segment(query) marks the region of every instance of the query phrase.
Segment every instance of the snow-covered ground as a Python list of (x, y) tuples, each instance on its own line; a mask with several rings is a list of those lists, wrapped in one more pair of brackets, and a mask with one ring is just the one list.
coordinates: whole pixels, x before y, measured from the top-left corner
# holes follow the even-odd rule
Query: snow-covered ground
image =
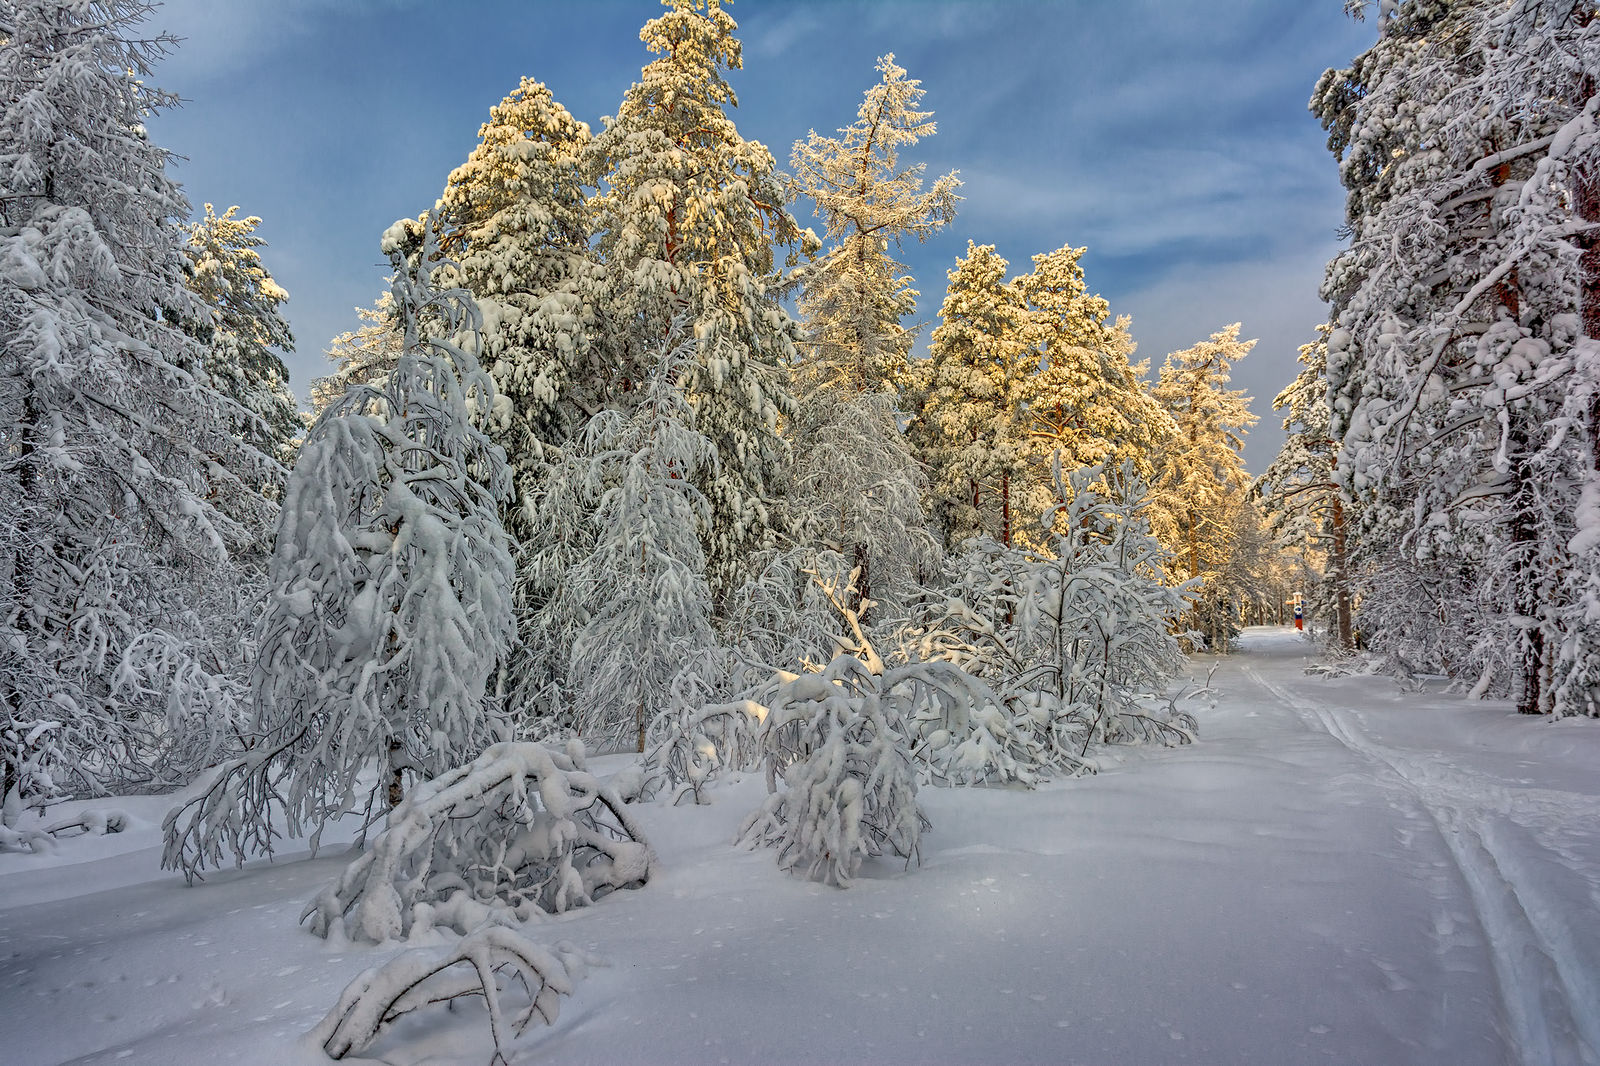
[[(1402, 692), (1386, 679), (1308, 677), (1309, 647), (1290, 630), (1252, 629), (1241, 653), (1216, 663), (1216, 708), (1197, 707), (1203, 736), (1195, 747), (1127, 749), (1098, 776), (1026, 790), (923, 790), (932, 823), (919, 868), (870, 863), (848, 891), (786, 878), (767, 852), (741, 852), (728, 843), (764, 787), (757, 777), (716, 789), (710, 808), (646, 807), (640, 815), (664, 869), (651, 885), (532, 926), (535, 939), (570, 942), (603, 962), (580, 981), (553, 1028), (533, 1028), (513, 1046), (515, 1063), (761, 1063), (880, 1062), (1600, 1064), (1600, 725), (1520, 720), (1505, 705)], [(53, 855), (0, 854), (0, 1062), (307, 1063), (322, 1059), (302, 1038), (354, 975), (399, 950), (323, 942), (295, 926), (303, 903), (343, 865), (340, 847), (216, 874), (193, 888), (158, 870), (161, 798), (119, 803), (134, 823), (123, 835), (65, 839)], [(394, 1064), (488, 1062), (491, 1048), (479, 1006), (408, 1019), (367, 1053)]]

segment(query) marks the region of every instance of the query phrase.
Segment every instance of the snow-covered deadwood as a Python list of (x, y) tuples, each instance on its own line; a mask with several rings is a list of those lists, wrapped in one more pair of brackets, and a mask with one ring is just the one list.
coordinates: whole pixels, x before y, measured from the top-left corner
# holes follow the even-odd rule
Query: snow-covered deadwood
[[(557, 1021), (561, 996), (572, 994), (575, 979), (583, 975), (583, 957), (565, 941), (548, 950), (512, 929), (491, 925), (474, 931), (447, 948), (420, 948), (403, 951), (379, 966), (364, 971), (344, 989), (336, 1006), (309, 1034), (335, 1060), (365, 1051), (395, 1020), (441, 1002), (451, 1009), (463, 998), (477, 996), (484, 1000), (495, 1050), (491, 1064), (509, 1065), (509, 1044), (536, 1019), (548, 1025)], [(501, 998), (517, 987), (528, 1003), (509, 1018)]]
[(388, 828), (304, 909), (313, 933), (326, 937), (338, 926), (349, 938), (380, 942), (411, 936), (415, 929), (443, 926), (465, 933), (485, 922), (508, 923), (589, 904), (609, 891), (643, 885), (653, 875), (655, 858), (640, 829), (616, 792), (588, 771), (581, 744), (573, 742), (563, 751), (532, 743), (494, 744), (474, 761), (421, 784), (391, 813)]

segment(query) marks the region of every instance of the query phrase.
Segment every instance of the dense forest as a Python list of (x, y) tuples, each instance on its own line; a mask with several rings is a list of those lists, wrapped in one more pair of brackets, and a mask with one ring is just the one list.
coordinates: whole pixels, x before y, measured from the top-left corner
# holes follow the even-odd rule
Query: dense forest
[[(1035, 784), (1091, 771), (1106, 744), (1193, 740), (1179, 685), (1192, 652), (1225, 653), (1243, 626), (1305, 615), (1333, 670), (1428, 676), (1543, 717), (1600, 717), (1600, 14), (1570, 0), (1383, 0), (1373, 47), (1318, 82), (1311, 103), (1347, 192), (1346, 245), (1325, 273), (1326, 323), (1307, 322), (1299, 376), (1272, 401), (1288, 442), (1257, 478), (1243, 464), (1244, 436), (1259, 417), (1229, 375), (1254, 345), (1220, 308), (1216, 332), (1152, 366), (1067, 243), (1018, 268), (976, 242), (950, 266), (936, 311), (901, 258), (961, 210), (960, 173), (926, 174), (917, 149), (937, 131), (920, 82), (885, 54), (840, 128), (795, 139), (786, 164), (739, 131), (729, 74), (744, 63), (734, 20), (717, 0), (669, 0), (639, 35), (651, 58), (597, 130), (528, 76), (493, 108), (435, 202), (372, 237), (393, 268), (391, 288), (330, 346), (331, 372), (295, 397), (282, 356), (294, 345), (255, 216), (190, 205), (144, 123), (177, 100), (151, 84), (174, 40), (154, 33), (142, 0), (0, 0), (0, 851), (49, 846), (21, 817), (74, 797), (187, 790), (166, 819), (166, 864), (191, 878), (355, 815), (377, 837), (308, 911), (314, 928), (382, 942), (431, 924), (475, 934), (439, 970), (480, 951), (549, 991), (561, 967), (483, 915), (560, 911), (650, 879), (656, 861), (629, 807), (657, 796), (697, 804), (719, 775), (765, 769), (768, 795), (739, 833), (796, 875), (846, 886), (873, 855), (915, 860), (925, 825), (918, 787)], [(325, 1047), (360, 1048), (404, 1001), (408, 970), (352, 991)], [(641, 752), (633, 773), (600, 780), (586, 752)]]

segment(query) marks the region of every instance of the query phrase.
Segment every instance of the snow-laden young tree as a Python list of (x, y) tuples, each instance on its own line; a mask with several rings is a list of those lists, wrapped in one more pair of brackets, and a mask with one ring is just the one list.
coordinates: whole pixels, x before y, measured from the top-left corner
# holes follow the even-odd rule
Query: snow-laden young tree
[(908, 745), (908, 729), (898, 702), (885, 697), (882, 665), (843, 653), (821, 671), (783, 680), (776, 688), (760, 727), (760, 744), (765, 758), (769, 796), (745, 821), (739, 837), (746, 845), (776, 848), (779, 868), (802, 877), (847, 888), (867, 857), (891, 854), (904, 858), (907, 865), (919, 858), (920, 836), (929, 825), (916, 802), (917, 782)]
[(910, 236), (922, 242), (953, 219), (959, 181), (954, 171), (923, 187), (923, 164), (901, 164), (900, 151), (935, 133), (931, 112), (916, 109), (924, 92), (888, 54), (877, 61), (882, 80), (866, 92), (855, 123), (829, 138), (813, 132), (793, 146), (791, 192), (811, 198), (824, 229), (825, 252), (803, 270), (799, 305), (804, 325), (794, 383), (800, 406), (790, 424), (796, 468), (786, 503), (794, 541), (844, 555), (859, 572), (853, 587), (859, 610), (867, 600), (891, 616), (899, 612), (916, 581), (931, 569), (935, 544), (927, 533), (921, 505), (924, 477), (899, 425), (918, 376), (911, 355), (915, 332), (903, 323), (915, 310), (916, 295), (905, 267), (891, 254)]
[(147, 84), (155, 61), (174, 44), (171, 36), (138, 36), (151, 6), (132, 0), (4, 0), (0, 13), (0, 230), (0, 531), (0, 794), (8, 811), (61, 790), (98, 792), (124, 786), (159, 787), (180, 782), (197, 767), (173, 762), (174, 742), (195, 727), (224, 733), (235, 718), (239, 647), (211, 647), (208, 631), (224, 632), (229, 623), (205, 614), (237, 580), (234, 560), (255, 549), (273, 508), (259, 490), (275, 469), (274, 461), (230, 432), (231, 405), (199, 371), (204, 351), (181, 327), (202, 310), (185, 285), (184, 227), (189, 205), (166, 172), (167, 153), (149, 139), (142, 123), (176, 98)]
[(203, 367), (213, 386), (242, 410), (230, 420), (236, 433), (281, 463), (292, 463), (293, 443), (303, 430), (296, 400), (288, 385), (289, 375), (280, 352), (292, 352), (295, 340), (279, 308), (290, 298), (263, 265), (258, 249), (267, 243), (255, 233), (261, 220), (256, 216), (238, 217), (236, 205), (219, 216), (208, 202), (203, 217), (192, 224), (184, 251), (191, 265), (188, 287), (199, 297), (206, 311), (194, 330), (206, 349)]
[(1111, 321), (1108, 303), (1101, 296), (1088, 294), (1080, 259), (1087, 249), (1068, 246), (1033, 257), (1033, 271), (1012, 280), (1030, 311), (1023, 322), (1026, 340), (1034, 352), (1028, 361), (1039, 369), (1026, 387), (1026, 447), (1033, 466), (1033, 502), (1045, 507), (1052, 491), (1051, 468), (1055, 455), (1067, 471), (1098, 465), (1113, 468), (1128, 460), (1145, 480), (1155, 476), (1156, 458), (1174, 429), (1170, 419), (1140, 380), (1146, 366), (1129, 362), (1134, 349), (1126, 315)]
[(779, 422), (794, 413), (785, 369), (794, 360), (797, 326), (781, 306), (777, 249), (799, 245), (803, 235), (785, 207), (784, 190), (771, 153), (761, 143), (743, 139), (726, 110), (738, 102), (724, 74), (743, 65), (735, 23), (717, 0), (669, 0), (666, 13), (646, 24), (639, 36), (657, 58), (648, 64), (590, 147), (591, 176), (603, 189), (593, 201), (598, 252), (606, 274), (600, 309), (608, 360), (623, 377), (623, 389), (649, 378), (678, 318), (686, 318), (695, 341), (695, 358), (683, 371), (681, 386), (692, 404), (698, 430), (716, 444), (718, 463), (705, 467), (697, 484), (711, 506), (711, 521), (702, 533), (713, 590), (721, 600), (744, 577), (747, 559), (779, 538), (774, 503), (788, 455)]
[(312, 380), (309, 391), (310, 422), (314, 422), (325, 411), (343, 398), (351, 385), (381, 386), (383, 380), (393, 369), (404, 346), (404, 334), (399, 327), (391, 292), (385, 290), (370, 308), (355, 308), (355, 313), (363, 324), (356, 329), (342, 333), (332, 339), (325, 354), (334, 367), (332, 373)]
[(350, 939), (384, 943), (438, 927), (466, 936), (478, 927), (526, 921), (590, 904), (611, 891), (643, 885), (652, 874), (656, 859), (639, 827), (614, 789), (590, 772), (581, 743), (573, 741), (561, 749), (526, 741), (493, 744), (475, 758), (418, 786), (394, 812), (388, 827), (305, 907), (301, 920), (310, 919), (312, 933), (326, 938), (338, 928)]
[(649, 379), (640, 383), (643, 395), (630, 414), (607, 410), (592, 418), (575, 450), (585, 487), (597, 500), (593, 514), (593, 551), (567, 572), (564, 579), (578, 602), (588, 605), (588, 618), (571, 641), (568, 685), (578, 734), (607, 749), (633, 742), (643, 752), (647, 727), (668, 702), (674, 677), (686, 665), (718, 644), (710, 619), (711, 596), (705, 573), (706, 561), (697, 533), (710, 507), (695, 483), (718, 458), (710, 440), (696, 429), (694, 414), (679, 384), (695, 352), (692, 337), (665, 349)]
[(926, 479), (900, 426), (900, 414), (889, 393), (844, 393), (827, 387), (803, 393), (790, 427), (795, 449), (790, 486), (783, 502), (792, 541), (810, 551), (835, 555), (859, 573), (852, 587), (853, 607), (869, 619), (900, 617), (917, 594), (921, 582), (937, 568), (941, 550), (937, 539), (929, 532), (922, 507)]
[(404, 799), (406, 772), (427, 780), (464, 763), (504, 735), (504, 718), (486, 684), (505, 657), (513, 631), (510, 589), (512, 564), (497, 505), (511, 490), (504, 454), (482, 426), (494, 404), (493, 382), (475, 360), (476, 310), (465, 290), (435, 291), (427, 275), (436, 257), (433, 232), (404, 219), (385, 232), (381, 247), (395, 265), (393, 296), (405, 344), (394, 370), (377, 385), (355, 384), (311, 426), (287, 484), (268, 573), (268, 593), (258, 626), (250, 748), (215, 773), (209, 787), (167, 814), (164, 865), (193, 877), (201, 866), (271, 848), (278, 806), (289, 834), (310, 828), (314, 847), (328, 821), (353, 811), (393, 809)]
[(909, 79), (890, 53), (876, 62), (882, 80), (866, 91), (855, 123), (829, 138), (813, 131), (792, 146), (790, 191), (811, 200), (824, 227), (825, 252), (803, 270), (799, 307), (805, 325), (801, 345), (804, 388), (832, 387), (842, 393), (889, 393), (905, 404), (914, 373), (910, 356), (915, 334), (903, 321), (915, 312), (917, 294), (905, 266), (892, 256), (909, 236), (923, 242), (954, 219), (960, 181), (953, 170), (923, 188), (924, 164), (901, 164), (899, 152), (936, 133), (931, 111), (918, 110), (924, 91), (919, 80)]
[(1025, 396), (1037, 368), (1026, 342), (1027, 309), (1021, 293), (1005, 279), (1009, 265), (991, 246), (969, 243), (967, 253), (948, 274), (949, 284), (931, 344), (927, 385), (908, 431), (915, 450), (928, 470), (933, 514), (951, 546), (977, 535), (987, 535), (1008, 546), (1022, 522), (1027, 463)]
[(519, 494), (505, 513), (508, 532), (520, 543), (527, 535), (524, 497), (541, 478), (548, 448), (570, 440), (600, 405), (611, 384), (591, 362), (595, 353), (589, 339), (599, 332), (584, 288), (593, 283), (589, 215), (582, 180), (590, 130), (554, 99), (545, 85), (524, 77), (519, 87), (493, 108), (467, 161), (452, 172), (434, 212), (441, 225), (440, 249), (456, 265), (435, 280), (442, 285), (457, 283), (472, 293), (484, 319), (482, 364), (495, 380), (498, 402), (489, 424), (493, 438), (505, 448)]
[(510, 633), (510, 555), (496, 507), (510, 489), (503, 451), (489, 440), (483, 424), (494, 405), (494, 390), (473, 349), (479, 321), (469, 293), (434, 289), (423, 267), (404, 261), (411, 223), (398, 223), (384, 235), (383, 250), (397, 267), (392, 293), (405, 343), (395, 369), (381, 386), (355, 385), (312, 426), (289, 483), (274, 545), (256, 674), (256, 732), (281, 741), (299, 735), (290, 757), (289, 803), (312, 825), (354, 806), (360, 771), (383, 761), (389, 807), (402, 797), (404, 770), (429, 778), (464, 761), (498, 735), (498, 711), (486, 697), (486, 683), (505, 655)]
[(1299, 347), (1298, 359), (1302, 367), (1295, 380), (1274, 398), (1274, 410), (1287, 410), (1283, 423), (1286, 439), (1267, 470), (1255, 481), (1251, 491), (1266, 507), (1267, 529), (1279, 545), (1326, 558), (1322, 578), (1310, 597), (1313, 612), (1330, 614), (1335, 621), (1330, 633), (1340, 651), (1353, 651), (1352, 608), (1349, 579), (1350, 549), (1347, 510), (1334, 468), (1337, 446), (1330, 429), (1331, 412), (1326, 375), (1328, 326), (1319, 326), (1320, 340)]
[[(1389, 604), (1390, 624), (1413, 636), (1431, 622), (1483, 637), (1442, 641), (1459, 652), (1448, 668), (1477, 691), (1512, 694), (1523, 712), (1594, 713), (1596, 629), (1584, 604), (1596, 565), (1593, 513), (1596, 487), (1595, 277), (1585, 273), (1600, 220), (1594, 178), (1600, 157), (1594, 72), (1600, 68), (1600, 20), (1589, 6), (1530, 0), (1464, 0), (1448, 4), (1401, 1), (1386, 10), (1378, 41), (1349, 68), (1325, 73), (1312, 100), (1347, 188), (1352, 245), (1330, 264), (1323, 290), (1337, 313), (1327, 359), (1341, 474), (1359, 510), (1363, 603), (1373, 604), (1377, 585), (1462, 590), (1463, 615), (1438, 615), (1437, 596), (1417, 599), (1410, 621)], [(1386, 633), (1363, 627), (1376, 650), (1391, 651)]]
[(1223, 578), (1232, 570), (1242, 525), (1256, 519), (1245, 498), (1251, 483), (1241, 458), (1245, 432), (1259, 419), (1249, 409), (1249, 397), (1241, 390), (1228, 389), (1232, 365), (1248, 354), (1257, 342), (1239, 340), (1240, 324), (1235, 323), (1188, 349), (1169, 354), (1152, 393), (1173, 421), (1176, 431), (1167, 444), (1155, 490), (1152, 523), (1159, 538), (1174, 551), (1175, 561), (1186, 577), (1201, 579), (1199, 597), (1188, 619), (1189, 627), (1207, 636), (1214, 647), (1222, 647), (1235, 631), (1233, 619), (1241, 601), (1241, 591)]

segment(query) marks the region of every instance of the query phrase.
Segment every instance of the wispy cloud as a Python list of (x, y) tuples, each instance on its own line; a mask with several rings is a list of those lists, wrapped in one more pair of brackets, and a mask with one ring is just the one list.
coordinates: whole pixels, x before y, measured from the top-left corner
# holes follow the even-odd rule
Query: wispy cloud
[(185, 92), (219, 77), (239, 75), (304, 36), (317, 30), (322, 20), (331, 15), (355, 19), (392, 13), (418, 4), (422, 0), (161, 0), (151, 20), (152, 28), (172, 33), (183, 39), (183, 45), (163, 66), (162, 77)]

